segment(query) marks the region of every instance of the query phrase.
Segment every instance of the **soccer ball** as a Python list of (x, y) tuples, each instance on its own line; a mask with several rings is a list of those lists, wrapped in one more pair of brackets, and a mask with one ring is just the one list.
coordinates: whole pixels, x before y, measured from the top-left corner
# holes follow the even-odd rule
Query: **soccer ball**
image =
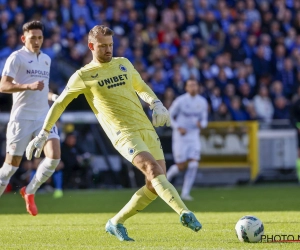
[(237, 223), (235, 227), (237, 238), (242, 242), (249, 242), (253, 243), (256, 242), (261, 241), (261, 237), (264, 233), (264, 226), (261, 220), (256, 217), (251, 215), (247, 215), (247, 216), (242, 217)]

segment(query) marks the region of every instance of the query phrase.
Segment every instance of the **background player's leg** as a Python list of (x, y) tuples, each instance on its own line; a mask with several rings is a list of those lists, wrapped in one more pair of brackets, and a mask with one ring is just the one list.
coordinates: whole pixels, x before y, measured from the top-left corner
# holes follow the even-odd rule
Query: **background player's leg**
[(31, 179), (35, 176), (36, 172), (36, 169), (32, 169), (30, 173), (30, 180), (33, 180)]
[(53, 183), (55, 190), (53, 194), (54, 199), (55, 198), (59, 198), (63, 197), (63, 174), (62, 170), (56, 170), (54, 173), (52, 179), (53, 177)]
[(36, 172), (35, 176), (33, 177), (31, 181), (26, 188), (26, 193), (29, 194), (34, 194), (37, 190), (54, 172), (60, 161), (60, 143), (58, 139), (51, 139), (46, 142), (44, 149), (45, 156), (45, 158), (39, 165)]
[(183, 162), (181, 163), (177, 163), (172, 165), (168, 170), (166, 176), (167, 174), (167, 178), (169, 181), (173, 181), (171, 180), (178, 175), (180, 171), (184, 171), (187, 167), (187, 162)]
[(168, 180), (171, 182), (175, 176), (176, 177), (179, 174), (180, 170), (178, 162), (184, 162), (188, 159), (182, 160), (183, 153), (185, 145), (185, 144), (174, 140), (174, 136), (172, 139), (172, 150), (175, 163), (169, 168), (166, 175)]
[(0, 170), (0, 196), (3, 194), (6, 188), (9, 183), (10, 179), (12, 176), (17, 170), (19, 166), (22, 159), (22, 156), (13, 156), (8, 153), (6, 155), (5, 161), (3, 164), (3, 165)]
[(178, 167), (177, 164), (174, 164), (168, 169), (167, 174), (167, 178), (169, 181), (173, 181), (171, 180), (179, 174), (179, 172), (180, 172)]
[(62, 169), (64, 168), (64, 165), (62, 161), (61, 160), (55, 171), (52, 178), (53, 179), (53, 183), (55, 191), (54, 190), (53, 197), (55, 198), (59, 198), (63, 197), (63, 173)]
[(27, 122), (23, 121), (21, 123), (17, 121), (13, 121), (8, 123), (7, 128), (6, 139), (7, 137), (6, 146), (6, 154), (5, 161), (0, 171), (0, 196), (4, 192), (9, 182), (11, 177), (17, 170), (20, 165), (25, 149), (31, 138), (30, 126), (32, 126), (31, 122)]
[(181, 197), (183, 200), (192, 200), (192, 197), (190, 196), (190, 192), (193, 185), (194, 184), (197, 173), (198, 167), (198, 161), (194, 160), (190, 161), (189, 161), (187, 169), (185, 174), (184, 179), (182, 190)]

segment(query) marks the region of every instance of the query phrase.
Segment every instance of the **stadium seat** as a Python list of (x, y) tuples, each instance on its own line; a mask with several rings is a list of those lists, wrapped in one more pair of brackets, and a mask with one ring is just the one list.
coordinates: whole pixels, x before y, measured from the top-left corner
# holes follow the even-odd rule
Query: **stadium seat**
[(241, 150), (241, 142), (238, 136), (234, 134), (229, 134), (225, 136), (224, 143), (224, 148), (222, 150), (223, 153), (226, 154), (242, 154), (243, 152), (243, 150)]
[(215, 154), (219, 154), (221, 153), (224, 141), (224, 140), (221, 135), (215, 134), (208, 136), (207, 145), (206, 154), (215, 155)]

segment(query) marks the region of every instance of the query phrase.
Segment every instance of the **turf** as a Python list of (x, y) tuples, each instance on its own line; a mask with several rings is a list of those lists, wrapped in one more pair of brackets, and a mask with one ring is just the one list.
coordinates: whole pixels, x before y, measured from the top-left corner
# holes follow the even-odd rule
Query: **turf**
[(134, 238), (136, 242), (120, 242), (114, 237), (104, 232), (105, 223), (125, 204), (134, 192), (134, 190), (112, 190), (71, 192), (65, 192), (63, 199), (53, 199), (50, 194), (38, 194), (36, 199), (40, 214), (34, 218), (25, 212), (24, 202), (18, 194), (5, 194), (0, 200), (0, 249), (43, 249), (154, 249), (180, 249), (184, 250), (195, 249), (300, 249), (300, 243), (242, 243), (238, 241), (235, 235), (234, 227), (239, 218), (248, 214), (257, 216), (264, 222), (265, 234), (271, 235), (280, 234), (293, 235), (297, 238), (300, 233), (300, 211), (299, 186), (276, 185), (278, 186), (252, 186), (232, 188), (203, 188), (193, 190), (192, 194), (196, 200), (192, 202), (186, 202), (187, 206), (194, 212), (203, 224), (203, 228), (200, 232), (196, 233), (180, 225), (178, 216), (164, 203), (158, 199), (143, 212), (128, 220), (126, 224), (130, 237)]

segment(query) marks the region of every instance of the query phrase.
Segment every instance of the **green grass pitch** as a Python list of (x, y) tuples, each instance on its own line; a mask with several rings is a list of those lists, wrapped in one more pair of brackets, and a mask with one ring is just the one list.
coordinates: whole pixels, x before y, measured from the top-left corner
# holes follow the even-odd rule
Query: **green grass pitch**
[(265, 228), (265, 234), (296, 235), (300, 234), (300, 210), (299, 186), (293, 185), (278, 185), (276, 186), (250, 186), (230, 188), (208, 188), (194, 189), (192, 193), (196, 201), (186, 203), (190, 210), (194, 211), (203, 225), (203, 229), (196, 233), (182, 226), (179, 222), (179, 216), (174, 212), (162, 201), (158, 199), (142, 212), (128, 220), (125, 224), (130, 236), (134, 238), (136, 242), (120, 242), (114, 237), (106, 233), (104, 229), (105, 224), (131, 197), (136, 190), (68, 191), (62, 199), (53, 199), (50, 194), (37, 194), (36, 199), (40, 214), (34, 218), (25, 212), (24, 202), (18, 193), (3, 195), (0, 200), (0, 249), (4, 250), (11, 249), (41, 250), (52, 249), (122, 249), (135, 250), (148, 249), (152, 250), (175, 249), (189, 250), (194, 249), (300, 249), (300, 243), (242, 243), (237, 240), (234, 229), (236, 223), (240, 217), (249, 214), (256, 216), (263, 221)]

